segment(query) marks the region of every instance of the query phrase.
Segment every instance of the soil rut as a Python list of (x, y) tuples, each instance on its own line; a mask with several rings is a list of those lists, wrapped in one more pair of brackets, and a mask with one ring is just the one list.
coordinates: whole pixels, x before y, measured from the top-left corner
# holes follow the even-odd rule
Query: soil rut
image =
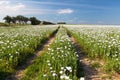
[(73, 41), (75, 49), (76, 49), (77, 53), (79, 56), (79, 60), (84, 71), (84, 74), (85, 80), (120, 80), (120, 76), (115, 74), (116, 75), (110, 75), (103, 71), (102, 71), (101, 67), (97, 68), (95, 68), (91, 67), (91, 64), (94, 64), (96, 62), (100, 64), (100, 66), (103, 66), (104, 63), (98, 60), (92, 60), (88, 58), (87, 57), (85, 54), (84, 55), (80, 49), (80, 45), (78, 45), (77, 40), (76, 42), (75, 38), (68, 34), (68, 35), (71, 39), (71, 41)]
[(31, 65), (36, 58), (40, 56), (45, 49), (47, 49), (48, 46), (54, 41), (55, 37), (55, 35), (57, 32), (53, 34), (48, 40), (41, 44), (43, 45), (39, 48), (40, 49), (36, 51), (33, 56), (29, 57), (26, 61), (25, 64), (22, 65), (17, 67), (17, 69), (15, 73), (7, 77), (5, 80), (20, 80), (24, 74), (25, 69), (30, 65)]

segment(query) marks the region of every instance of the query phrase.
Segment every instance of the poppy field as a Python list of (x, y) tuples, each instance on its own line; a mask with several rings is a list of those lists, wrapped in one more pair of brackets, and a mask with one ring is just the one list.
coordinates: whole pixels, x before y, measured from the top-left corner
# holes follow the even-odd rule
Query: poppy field
[[(14, 27), (0, 27), (0, 80), (85, 80), (85, 76), (83, 67), (85, 67), (81, 65), (81, 59), (79, 55), (80, 54), (82, 54), (86, 55), (89, 59), (94, 60), (99, 60), (103, 62), (103, 63), (102, 67), (105, 72), (112, 73), (120, 73), (120, 28), (119, 26), (103, 25), (48, 25), (46, 26), (34, 26)], [(22, 77), (16, 77), (16, 79), (5, 79), (8, 76), (14, 75), (17, 71), (17, 67), (19, 67), (24, 64), (26, 64), (24, 62), (36, 53), (35, 52), (45, 44), (42, 43), (45, 43), (51, 39), (51, 35), (53, 39), (53, 41), (48, 43), (47, 47), (42, 47), (46, 49), (41, 52), (39, 56), (35, 57), (31, 64), (30, 64), (24, 69), (22, 73)], [(81, 47), (79, 47), (81, 51), (79, 54), (78, 52), (75, 46), (75, 42), (76, 43)]]

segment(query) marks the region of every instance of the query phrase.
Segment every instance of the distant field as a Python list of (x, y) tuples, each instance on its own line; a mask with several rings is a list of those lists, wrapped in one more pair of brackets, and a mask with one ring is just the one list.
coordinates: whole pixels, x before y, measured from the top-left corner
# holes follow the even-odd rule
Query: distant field
[[(43, 50), (42, 54), (36, 57), (33, 62), (26, 67), (23, 72), (22, 77), (17, 77), (18, 79), (23, 80), (78, 80), (83, 78), (88, 77), (85, 73), (84, 66), (81, 66), (81, 62), (82, 58), (81, 59), (80, 54), (82, 54), (86, 55), (89, 59), (95, 61), (99, 60), (98, 62), (91, 64), (93, 68), (94, 67), (101, 65), (100, 66), (103, 71), (110, 73), (120, 73), (120, 26), (116, 25), (50, 25), (46, 26), (35, 26), (13, 27), (0, 27), (0, 80), (4, 80), (6, 76), (10, 76), (11, 74), (15, 74), (17, 70), (16, 68), (26, 63), (23, 63), (32, 56), (36, 54), (35, 52), (45, 44), (42, 43), (47, 43), (44, 41), (49, 41), (49, 39), (53, 38), (53, 42), (49, 42), (49, 45), (43, 49)], [(75, 45), (76, 43), (79, 47), (76, 49)], [(77, 51), (78, 50), (80, 50), (80, 53)], [(115, 78), (113, 77), (113, 79), (117, 79)]]
[(4, 26), (9, 26), (9, 25), (5, 23), (1, 23), (0, 21), (0, 27), (4, 27), (2, 26), (6, 27)]

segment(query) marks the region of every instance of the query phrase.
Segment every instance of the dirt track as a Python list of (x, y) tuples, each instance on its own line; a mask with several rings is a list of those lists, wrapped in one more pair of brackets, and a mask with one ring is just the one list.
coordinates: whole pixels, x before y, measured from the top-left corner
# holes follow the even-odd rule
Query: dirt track
[(57, 33), (57, 31), (51, 35), (48, 40), (41, 44), (43, 45), (33, 54), (35, 55), (30, 56), (32, 57), (27, 58), (26, 62), (20, 66), (18, 66), (15, 73), (7, 77), (5, 80), (19, 80), (23, 77), (25, 69), (32, 64), (34, 60), (38, 57), (42, 55), (42, 54), (45, 50), (45, 48), (46, 50), (48, 46), (54, 41), (56, 33)]

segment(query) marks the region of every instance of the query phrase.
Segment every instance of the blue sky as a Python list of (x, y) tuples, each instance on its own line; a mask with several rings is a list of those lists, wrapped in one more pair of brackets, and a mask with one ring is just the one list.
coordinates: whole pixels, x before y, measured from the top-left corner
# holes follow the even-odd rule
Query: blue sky
[(105, 24), (120, 24), (120, 0), (15, 0), (0, 0), (0, 19), (2, 22), (2, 18), (7, 15), (14, 16), (19, 15), (23, 15), (28, 17), (33, 16), (37, 17), (38, 19), (43, 20), (54, 22), (57, 22), (64, 21), (71, 24)]

